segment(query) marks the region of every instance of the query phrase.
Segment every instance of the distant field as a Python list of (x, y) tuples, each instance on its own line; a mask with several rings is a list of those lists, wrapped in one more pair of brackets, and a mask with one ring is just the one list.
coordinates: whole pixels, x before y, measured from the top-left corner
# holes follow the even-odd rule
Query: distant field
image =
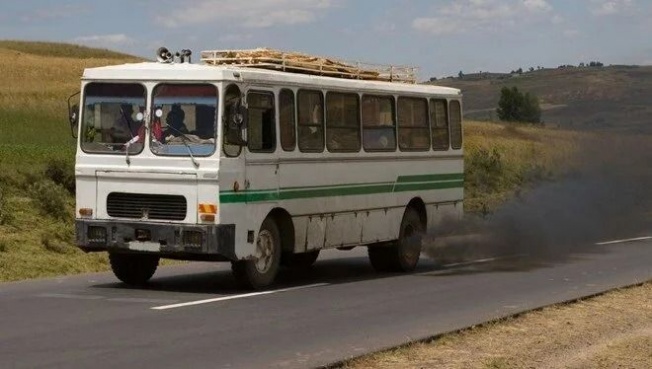
[(61, 146), (71, 144), (70, 133), (67, 118), (67, 97), (79, 90), (80, 79), (84, 68), (139, 61), (138, 58), (111, 52), (70, 45), (64, 47), (59, 44), (0, 41), (0, 72), (3, 82), (3, 87), (0, 91), (0, 133), (0, 144), (32, 144)]
[(584, 130), (602, 130), (626, 132), (652, 132), (652, 127), (649, 123), (652, 116), (652, 66), (610, 66), (602, 67), (555, 69), (545, 69), (505, 78), (451, 78), (435, 81), (436, 84), (462, 89), (467, 119), (486, 120), (498, 120), (495, 111), (500, 95), (500, 88), (516, 86), (523, 91), (530, 92), (539, 97), (543, 110), (543, 119), (546, 124)]

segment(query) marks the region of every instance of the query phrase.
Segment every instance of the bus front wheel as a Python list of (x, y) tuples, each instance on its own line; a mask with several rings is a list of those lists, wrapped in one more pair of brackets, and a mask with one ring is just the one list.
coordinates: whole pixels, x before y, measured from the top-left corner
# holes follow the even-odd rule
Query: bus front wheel
[(401, 224), (399, 234), (399, 239), (390, 246), (372, 246), (368, 248), (368, 254), (372, 266), (376, 271), (385, 272), (409, 272), (415, 269), (420, 256), (424, 227), (417, 211), (413, 208), (409, 207), (404, 214)]
[(281, 265), (290, 269), (299, 270), (304, 270), (308, 269), (315, 263), (319, 256), (320, 250), (314, 250), (309, 252), (301, 253), (297, 253), (285, 252), (282, 254)]
[(121, 281), (127, 284), (136, 286), (145, 284), (154, 274), (159, 264), (160, 257), (156, 255), (141, 254), (113, 253), (109, 253), (109, 259), (112, 270), (115, 276)]
[(256, 242), (256, 246), (255, 257), (251, 260), (243, 260), (232, 262), (232, 272), (239, 286), (250, 289), (258, 289), (266, 287), (272, 284), (278, 272), (281, 256), (281, 239), (278, 227), (272, 218), (266, 218), (262, 224)]

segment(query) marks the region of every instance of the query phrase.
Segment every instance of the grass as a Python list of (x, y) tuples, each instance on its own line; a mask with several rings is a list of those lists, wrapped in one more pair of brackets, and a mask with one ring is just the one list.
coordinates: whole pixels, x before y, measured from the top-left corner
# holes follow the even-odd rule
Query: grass
[(588, 137), (588, 134), (516, 124), (501, 124), (478, 122), (465, 122), (465, 211), (475, 213), (488, 213), (516, 192), (526, 189), (528, 185), (545, 180), (552, 180), (563, 173), (573, 155), (578, 142)]
[(96, 58), (101, 59), (137, 59), (130, 55), (105, 49), (100, 49), (65, 43), (47, 42), (29, 42), (17, 40), (0, 40), (0, 49), (5, 49), (35, 55), (49, 57), (62, 57), (82, 59)]
[(0, 73), (3, 77), (3, 88), (0, 93), (0, 153), (0, 282), (67, 274), (108, 270), (107, 256), (101, 254), (87, 255), (73, 246), (74, 197), (70, 194), (70, 185), (63, 168), (67, 165), (68, 177), (73, 173), (72, 164), (74, 160), (75, 144), (71, 136), (67, 118), (67, 97), (78, 90), (84, 68), (138, 61), (140, 59), (128, 55), (67, 44), (0, 41)]

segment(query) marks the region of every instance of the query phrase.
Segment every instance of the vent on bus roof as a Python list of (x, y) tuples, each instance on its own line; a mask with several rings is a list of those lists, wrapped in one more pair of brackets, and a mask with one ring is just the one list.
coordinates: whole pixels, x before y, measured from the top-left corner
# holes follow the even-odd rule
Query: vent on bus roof
[(210, 65), (232, 65), (240, 67), (246, 67), (261, 68), (296, 73), (335, 77), (340, 78), (393, 82), (416, 83), (416, 75), (417, 67), (384, 65), (345, 61), (293, 52), (287, 52), (264, 48), (244, 50), (210, 50), (201, 52), (201, 61)]
[(107, 200), (107, 211), (110, 217), (139, 219), (168, 220), (181, 221), (185, 219), (187, 210), (187, 203), (185, 197), (177, 195), (142, 194), (124, 193), (113, 192), (108, 195)]

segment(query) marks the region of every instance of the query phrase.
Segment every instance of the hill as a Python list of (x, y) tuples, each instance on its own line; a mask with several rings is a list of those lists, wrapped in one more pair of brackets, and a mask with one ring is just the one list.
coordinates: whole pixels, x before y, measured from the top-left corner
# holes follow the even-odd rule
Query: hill
[(539, 97), (543, 112), (542, 119), (549, 125), (577, 129), (630, 131), (652, 133), (652, 125), (650, 121), (652, 114), (652, 66), (609, 66), (601, 67), (546, 69), (512, 75), (490, 74), (484, 78), (475, 75), (470, 78), (448, 78), (430, 82), (439, 85), (460, 88), (464, 95), (465, 115), (468, 119), (489, 120), (498, 120), (495, 110), (500, 96), (500, 88), (516, 86), (522, 91), (532, 93)]

